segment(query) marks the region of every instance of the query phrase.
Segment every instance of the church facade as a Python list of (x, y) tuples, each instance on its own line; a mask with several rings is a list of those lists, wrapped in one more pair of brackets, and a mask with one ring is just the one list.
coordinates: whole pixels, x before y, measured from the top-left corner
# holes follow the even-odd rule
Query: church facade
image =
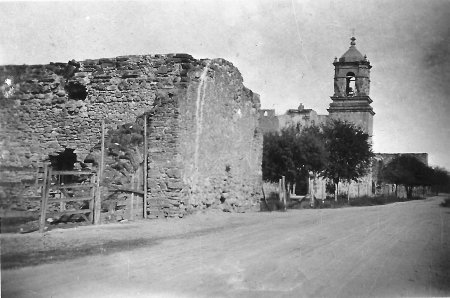
[[(366, 55), (362, 55), (360, 51), (356, 48), (356, 39), (352, 37), (349, 49), (339, 58), (335, 58), (333, 63), (334, 67), (334, 94), (330, 97), (332, 101), (327, 110), (329, 115), (321, 115), (311, 109), (305, 109), (302, 103), (297, 109), (289, 109), (284, 115), (276, 115), (274, 110), (261, 110), (260, 126), (263, 133), (277, 132), (286, 127), (292, 126), (307, 127), (313, 125), (320, 125), (325, 123), (330, 119), (338, 119), (353, 123), (369, 135), (372, 143), (373, 129), (373, 120), (375, 113), (371, 105), (372, 101), (370, 97), (370, 72), (372, 67)], [(391, 160), (392, 154), (387, 154), (377, 153), (375, 158), (376, 162), (370, 173), (366, 176), (361, 178), (360, 181), (348, 184), (340, 185), (340, 193), (348, 193), (349, 198), (367, 195), (373, 195), (380, 192), (385, 187), (378, 187), (381, 184), (379, 172), (380, 168), (379, 165), (385, 161), (384, 164)], [(322, 179), (316, 179), (309, 188), (309, 192), (317, 199), (325, 199), (327, 195), (326, 185), (326, 181)], [(426, 164), (429, 162), (426, 153), (420, 154), (420, 159)]]
[(356, 47), (355, 38), (351, 37), (350, 47), (339, 59), (335, 58), (333, 64), (335, 68), (334, 81), (334, 93), (331, 97), (331, 102), (328, 109), (329, 115), (321, 115), (311, 109), (305, 109), (302, 103), (297, 109), (290, 109), (283, 115), (276, 115), (275, 110), (265, 109), (261, 109), (261, 128), (263, 132), (269, 132), (278, 131), (285, 127), (292, 125), (300, 125), (303, 127), (313, 125), (319, 125), (324, 123), (329, 119), (341, 119), (353, 123), (371, 136), (373, 135), (373, 117), (375, 114), (371, 106), (372, 100), (369, 95), (370, 91), (370, 71), (372, 67), (367, 57), (362, 55)]

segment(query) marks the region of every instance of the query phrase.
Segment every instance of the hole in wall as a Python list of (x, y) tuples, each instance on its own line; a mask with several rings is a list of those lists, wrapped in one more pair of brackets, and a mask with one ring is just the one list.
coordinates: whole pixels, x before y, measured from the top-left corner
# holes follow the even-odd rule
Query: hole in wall
[[(57, 155), (53, 155), (49, 156), (49, 158), (51, 165), (52, 169), (58, 171), (70, 171), (74, 169), (75, 164), (77, 161), (77, 157), (75, 153), (74, 154), (74, 149), (70, 149), (66, 148), (65, 150)], [(61, 180), (60, 182), (64, 183), (68, 183), (73, 181), (75, 177), (71, 175), (66, 175), (68, 176), (60, 176)]]
[(226, 165), (225, 168), (225, 170), (228, 174), (230, 172), (231, 168), (231, 166), (230, 165)]
[(77, 160), (76, 158), (76, 154), (74, 153), (74, 149), (70, 149), (66, 148), (64, 152), (62, 152), (57, 155), (50, 156), (50, 160), (52, 168), (55, 170), (72, 170), (74, 169), (74, 165)]
[(66, 84), (65, 89), (67, 91), (69, 99), (78, 100), (85, 100), (87, 97), (87, 90), (85, 86), (77, 82), (68, 82), (70, 83)]

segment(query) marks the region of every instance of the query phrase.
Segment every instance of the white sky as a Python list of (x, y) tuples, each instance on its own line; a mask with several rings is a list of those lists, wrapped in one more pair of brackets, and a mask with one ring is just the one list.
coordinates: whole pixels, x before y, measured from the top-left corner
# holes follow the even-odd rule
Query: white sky
[(244, 78), (245, 85), (260, 95), (263, 108), (275, 108), (279, 114), (301, 103), (325, 115), (333, 94), (334, 56), (340, 57), (348, 48), (353, 29), (358, 49), (369, 58), (373, 66), (371, 76), (371, 96), (376, 114), (374, 118), (374, 152), (429, 152), (429, 164), (450, 167), (450, 0), (384, 0), (344, 1), (340, 0), (238, 1), (199, 1), (167, 0), (163, 1), (31, 2), (0, 2), (0, 64), (39, 64), (136, 54), (188, 53), (197, 58), (225, 58), (238, 67)]

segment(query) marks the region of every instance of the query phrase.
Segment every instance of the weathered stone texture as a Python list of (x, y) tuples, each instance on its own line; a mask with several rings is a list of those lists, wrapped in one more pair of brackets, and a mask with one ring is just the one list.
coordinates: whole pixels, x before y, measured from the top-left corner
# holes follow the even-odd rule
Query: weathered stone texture
[[(0, 82), (11, 79), (13, 94), (2, 92), (0, 100), (0, 133), (1, 139), (0, 178), (17, 182), (22, 180), (18, 173), (12, 175), (5, 170), (12, 166), (20, 168), (38, 168), (52, 156), (62, 152), (67, 148), (76, 150), (78, 166), (84, 166), (83, 162), (87, 156), (98, 160), (101, 135), (101, 120), (105, 120), (107, 131), (117, 130), (120, 125), (134, 122), (145, 113), (149, 113), (148, 134), (149, 145), (148, 166), (149, 212), (155, 217), (166, 216), (182, 216), (193, 209), (211, 207), (241, 211), (256, 204), (261, 182), (262, 137), (258, 130), (259, 110), (259, 97), (243, 86), (240, 72), (230, 63), (221, 59), (199, 61), (186, 54), (171, 54), (167, 55), (132, 56), (45, 65), (25, 66), (0, 66)], [(106, 156), (106, 167), (111, 183), (128, 184), (130, 179), (120, 177), (111, 172), (121, 157)], [(136, 171), (135, 165), (125, 172)], [(140, 159), (139, 154), (135, 149), (134, 157)], [(106, 152), (115, 151), (111, 146)]]
[(190, 83), (185, 93), (160, 92), (157, 97), (151, 124), (152, 133), (149, 160), (149, 179), (151, 195), (150, 204), (150, 212), (155, 214), (156, 209), (162, 206), (159, 211), (170, 216), (180, 216), (193, 210), (213, 207), (231, 211), (240, 211), (252, 208), (258, 203), (261, 179), (262, 137), (258, 130), (259, 110), (260, 106), (259, 97), (243, 86), (241, 75), (231, 63), (221, 59), (205, 60), (199, 65), (192, 65), (188, 77)]
[[(0, 73), (0, 82), (10, 77), (15, 84), (15, 93), (9, 98), (1, 98), (2, 144), (1, 166), (38, 166), (52, 154), (63, 151), (67, 148), (75, 149), (78, 159), (82, 161), (92, 148), (99, 141), (101, 133), (101, 120), (106, 119), (108, 129), (122, 123), (131, 122), (139, 115), (152, 108), (157, 84), (150, 69), (140, 68), (139, 64), (151, 65), (152, 60), (162, 60), (150, 57), (143, 56), (111, 59), (90, 60), (65, 64), (57, 64), (30, 66), (2, 66)], [(87, 94), (85, 99), (71, 98), (68, 91), (71, 85), (84, 86)]]

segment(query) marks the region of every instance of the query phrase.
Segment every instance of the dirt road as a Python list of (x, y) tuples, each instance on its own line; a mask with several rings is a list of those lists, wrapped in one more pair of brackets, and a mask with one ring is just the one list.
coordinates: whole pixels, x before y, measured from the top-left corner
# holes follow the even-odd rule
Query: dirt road
[[(450, 296), (450, 209), (439, 206), (444, 197), (435, 197), (422, 201), (413, 201), (382, 206), (338, 209), (306, 210), (293, 210), (285, 213), (217, 214), (196, 215), (182, 220), (156, 221), (52, 231), (43, 235), (2, 235), (2, 297), (274, 297), (353, 297)], [(26, 264), (38, 265), (22, 267)]]

